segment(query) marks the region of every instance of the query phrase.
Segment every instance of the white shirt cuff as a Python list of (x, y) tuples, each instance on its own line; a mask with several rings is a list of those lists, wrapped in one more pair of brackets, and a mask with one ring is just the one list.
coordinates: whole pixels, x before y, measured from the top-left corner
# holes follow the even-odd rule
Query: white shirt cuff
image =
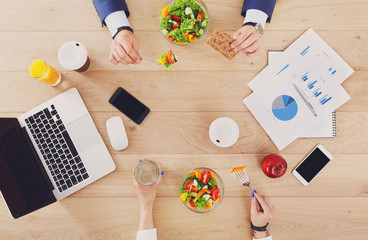
[(136, 236), (136, 240), (157, 240), (157, 235), (156, 228), (154, 228), (152, 229), (145, 230), (139, 231), (138, 231)]
[(272, 240), (272, 236), (269, 236), (264, 238), (258, 239), (253, 238), (253, 240)]
[(105, 23), (109, 30), (111, 34), (111, 36), (114, 36), (119, 28), (125, 26), (129, 26), (130, 28), (130, 25), (127, 17), (125, 11), (121, 10), (122, 11), (116, 11), (108, 15), (104, 20)]
[(255, 9), (250, 9), (246, 11), (246, 13), (245, 18), (243, 24), (248, 22), (252, 22), (261, 24), (261, 25), (264, 30), (266, 22), (268, 18), (268, 15), (262, 11)]

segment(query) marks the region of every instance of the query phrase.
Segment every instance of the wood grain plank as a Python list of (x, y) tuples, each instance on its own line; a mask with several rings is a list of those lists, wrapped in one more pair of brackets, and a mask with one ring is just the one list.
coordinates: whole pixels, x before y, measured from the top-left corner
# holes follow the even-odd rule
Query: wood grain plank
[[(242, 154), (246, 153), (265, 154), (279, 152), (267, 135), (252, 115), (248, 112), (154, 112), (150, 113), (141, 125), (137, 125), (126, 117), (117, 111), (112, 112), (95, 112), (91, 114), (93, 119), (105, 142), (109, 143), (105, 124), (107, 119), (117, 115), (123, 118), (130, 145), (125, 151), (125, 153), (151, 154), (204, 154), (213, 153)], [(281, 153), (306, 153), (319, 143), (323, 144), (327, 149), (333, 153), (368, 153), (368, 129), (364, 127), (368, 119), (368, 112), (337, 112), (337, 138), (322, 138), (298, 139), (285, 148)], [(233, 119), (238, 123), (240, 130), (240, 134), (238, 142), (233, 146), (229, 148), (217, 148), (210, 140), (208, 134), (208, 129), (212, 121), (224, 115)], [(7, 117), (20, 115), (20, 113), (0, 113), (0, 117)], [(110, 152), (116, 152), (108, 145)]]
[(322, 196), (329, 197), (368, 197), (368, 180), (366, 162), (368, 158), (368, 154), (334, 154), (334, 158), (330, 164), (318, 175), (308, 187), (304, 187), (292, 174), (292, 171), (306, 155), (307, 151), (303, 154), (281, 154), (287, 161), (288, 165), (288, 169), (284, 176), (278, 179), (272, 179), (265, 176), (261, 168), (261, 163), (266, 154), (151, 154), (113, 154), (112, 156), (117, 166), (117, 170), (105, 177), (71, 196), (73, 198), (128, 197), (135, 197), (135, 192), (132, 186), (132, 172), (139, 159), (151, 159), (157, 162), (164, 172), (163, 184), (165, 187), (159, 189), (158, 196), (163, 197), (173, 197), (180, 198), (179, 190), (182, 179), (188, 172), (197, 167), (207, 167), (212, 169), (218, 173), (224, 183), (225, 189), (225, 198), (232, 197), (249, 197), (250, 193), (249, 189), (242, 186), (236, 177), (229, 173), (233, 167), (245, 165), (247, 166), (245, 170), (251, 181), (252, 188), (257, 190), (270, 197), (282, 196), (293, 197), (318, 197)]
[[(51, 87), (31, 78), (24, 72), (0, 72), (1, 85), (0, 92), (0, 112), (24, 112), (72, 87), (76, 87), (81, 94), (87, 106), (90, 111), (112, 111), (116, 110), (107, 102), (109, 98), (117, 88), (121, 86), (138, 98), (153, 111), (167, 112), (176, 111), (189, 111), (193, 112), (208, 111), (217, 111), (221, 112), (234, 111), (244, 112), (248, 110), (241, 100), (252, 92), (246, 84), (256, 75), (258, 71), (201, 71), (179, 73), (172, 71), (165, 72), (153, 71), (90, 71), (84, 74), (66, 71), (62, 72), (63, 76), (63, 81), (59, 87)], [(368, 88), (367, 81), (368, 71), (358, 71), (343, 83), (343, 86), (353, 98), (337, 110), (341, 112), (351, 112), (368, 111)]]
[[(0, 21), (8, 23), (0, 25), (0, 31), (40, 31), (66, 31), (101, 30), (101, 24), (94, 7), (92, 1), (77, 1), (69, 0), (61, 1), (53, 0), (45, 1), (41, 0), (27, 1), (12, 1), (10, 5), (9, 1), (1, 0), (0, 7), (3, 11), (0, 17)], [(301, 30), (312, 27), (318, 30), (368, 30), (368, 25), (362, 23), (368, 22), (368, 17), (366, 11), (368, 4), (366, 0), (337, 0), (332, 3), (328, 0), (309, 1), (297, 0), (291, 1), (277, 1), (271, 24), (267, 26), (267, 30)], [(234, 31), (241, 26), (244, 18), (240, 14), (241, 8), (243, 1), (239, 0), (228, 1), (226, 0), (206, 0), (211, 19), (211, 29), (221, 27), (224, 29)], [(159, 12), (165, 1), (128, 0), (127, 2), (131, 12), (130, 23), (137, 30), (157, 30)]]
[[(108, 33), (100, 31), (94, 31), (92, 32), (0, 32), (0, 46), (7, 46), (11, 43), (9, 47), (3, 47), (0, 57), (0, 71), (20, 71), (24, 72), (28, 61), (33, 57), (39, 57), (43, 58), (56, 68), (63, 71), (62, 67), (57, 63), (57, 50), (64, 42), (72, 40), (77, 40), (83, 43), (86, 47), (89, 53), (91, 60), (91, 65), (90, 70), (111, 70), (144, 71), (150, 70), (163, 71), (162, 67), (146, 62), (136, 65), (131, 66), (120, 65), (116, 66), (109, 62), (108, 57), (111, 42), (111, 38)], [(202, 41), (192, 46), (178, 46), (162, 39), (161, 33), (156, 31), (136, 31), (136, 35), (140, 44), (140, 50), (141, 56), (155, 60), (162, 52), (166, 52), (171, 48), (177, 55), (180, 61), (171, 68), (171, 71), (183, 70), (188, 71), (204, 70), (208, 71), (219, 70), (262, 70), (267, 64), (267, 50), (283, 50), (299, 37), (304, 31), (275, 31), (266, 32), (262, 39), (262, 50), (258, 57), (250, 59), (243, 55), (237, 55), (235, 59), (231, 61), (226, 60), (223, 56), (209, 47)], [(368, 60), (368, 31), (317, 31), (321, 36), (336, 52), (340, 54), (349, 65), (358, 71), (368, 70), (367, 62)]]
[[(68, 198), (17, 220), (13, 220), (7, 212), (3, 202), (0, 203), (0, 223), (1, 239), (134, 239), (138, 224), (138, 203), (136, 198), (72, 199)], [(321, 197), (315, 198), (305, 198), (289, 197), (285, 198), (275, 197), (271, 199), (278, 211), (276, 215), (271, 222), (270, 231), (275, 239), (319, 239), (323, 240), (338, 239), (364, 239), (368, 233), (366, 220), (368, 216), (367, 208), (368, 198), (341, 198), (337, 197), (325, 198)], [(217, 209), (210, 213), (201, 215), (190, 212), (181, 204), (179, 199), (169, 198), (157, 198), (154, 211), (155, 225), (158, 230), (158, 238), (163, 240), (168, 239), (193, 239), (250, 239), (249, 216), (250, 198), (226, 198)]]

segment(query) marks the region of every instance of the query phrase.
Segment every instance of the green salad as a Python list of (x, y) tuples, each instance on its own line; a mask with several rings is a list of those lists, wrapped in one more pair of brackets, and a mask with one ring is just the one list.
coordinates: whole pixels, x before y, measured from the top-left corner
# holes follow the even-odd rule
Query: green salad
[(206, 169), (202, 171), (198, 169), (188, 175), (184, 181), (181, 187), (181, 194), (180, 198), (184, 203), (194, 209), (199, 209), (199, 210), (203, 209), (208, 210), (215, 206), (217, 201), (218, 203), (221, 199), (221, 194), (216, 180), (213, 172)]
[(163, 64), (166, 70), (169, 70), (171, 65), (175, 64), (178, 60), (177, 56), (174, 54), (173, 53), (171, 49), (168, 53), (162, 53), (159, 57), (157, 62)]
[(177, 0), (174, 4), (166, 5), (161, 11), (160, 22), (160, 26), (164, 35), (170, 40), (177, 43), (191, 43), (196, 41), (203, 36), (208, 25), (208, 15), (202, 8), (195, 0)]

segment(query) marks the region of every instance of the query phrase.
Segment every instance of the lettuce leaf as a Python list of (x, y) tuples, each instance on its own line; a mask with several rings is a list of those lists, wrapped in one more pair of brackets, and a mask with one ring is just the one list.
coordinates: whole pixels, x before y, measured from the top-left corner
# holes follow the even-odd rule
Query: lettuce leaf
[(184, 31), (189, 30), (194, 30), (194, 26), (196, 22), (196, 20), (192, 19), (186, 19), (182, 20), (182, 22), (180, 26), (180, 30)]
[(165, 18), (161, 16), (160, 19), (160, 27), (163, 29), (165, 29), (169, 31), (172, 29), (172, 24), (173, 26), (172, 22), (169, 22), (170, 18), (169, 17), (165, 19)]
[(175, 40), (185, 42), (189, 42), (187, 38), (185, 38), (184, 33), (181, 29), (177, 28), (178, 29), (175, 29), (168, 33), (168, 36), (172, 36)]
[(217, 185), (216, 181), (212, 178), (211, 178), (208, 183), (209, 185), (213, 187), (217, 187)]
[(198, 209), (202, 209), (206, 206), (208, 201), (207, 201), (202, 197), (200, 198), (196, 201), (197, 210)]

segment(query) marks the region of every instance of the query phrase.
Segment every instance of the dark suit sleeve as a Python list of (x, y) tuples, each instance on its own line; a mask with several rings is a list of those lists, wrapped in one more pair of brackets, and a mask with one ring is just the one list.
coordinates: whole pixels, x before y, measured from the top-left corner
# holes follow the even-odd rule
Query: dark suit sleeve
[(102, 25), (104, 25), (104, 19), (110, 14), (114, 12), (124, 10), (128, 18), (130, 14), (128, 7), (125, 1), (126, 0), (93, 0), (94, 5), (101, 21)]
[(242, 14), (245, 18), (246, 12), (247, 10), (252, 9), (256, 9), (262, 11), (268, 15), (267, 23), (268, 22), (270, 22), (275, 5), (276, 1), (277, 0), (244, 0), (243, 7), (242, 6), (241, 16)]

